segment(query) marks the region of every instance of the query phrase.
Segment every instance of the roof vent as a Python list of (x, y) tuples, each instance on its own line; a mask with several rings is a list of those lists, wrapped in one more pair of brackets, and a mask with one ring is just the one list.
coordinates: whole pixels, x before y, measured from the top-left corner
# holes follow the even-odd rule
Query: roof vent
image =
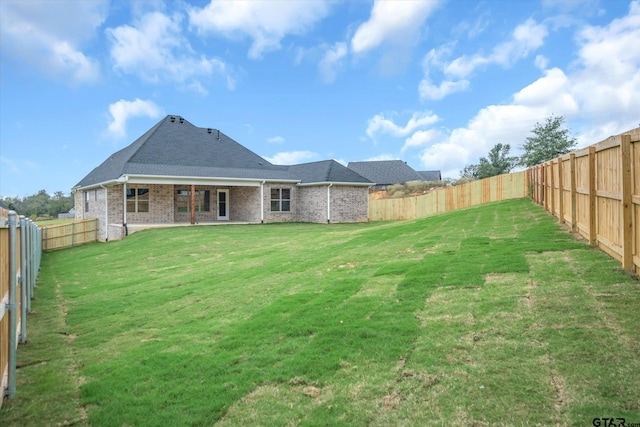
[(170, 120), (172, 123), (175, 122), (175, 117), (174, 116), (170, 116)]
[(207, 131), (210, 135), (212, 133), (212, 129), (211, 128), (207, 128)]
[(220, 140), (220, 132), (221, 131), (217, 130), (217, 140)]
[(184, 118), (183, 117), (179, 117), (179, 120), (182, 125), (184, 122)]

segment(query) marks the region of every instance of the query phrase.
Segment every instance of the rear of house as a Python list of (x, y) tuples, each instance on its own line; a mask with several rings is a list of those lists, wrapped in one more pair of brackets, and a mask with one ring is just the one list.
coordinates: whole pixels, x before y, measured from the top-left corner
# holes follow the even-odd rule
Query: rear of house
[(229, 222), (254, 223), (285, 222), (364, 222), (368, 220), (368, 189), (373, 183), (333, 160), (322, 161), (290, 166), (274, 165), (246, 148), (216, 129), (196, 127), (180, 116), (167, 116), (129, 146), (115, 153), (81, 180), (74, 188), (76, 219), (98, 218), (100, 240), (120, 239), (129, 233), (149, 226), (166, 225)]

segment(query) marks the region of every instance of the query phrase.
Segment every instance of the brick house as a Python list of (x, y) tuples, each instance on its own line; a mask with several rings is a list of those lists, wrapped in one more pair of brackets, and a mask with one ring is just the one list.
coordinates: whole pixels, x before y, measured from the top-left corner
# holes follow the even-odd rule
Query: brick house
[(112, 155), (80, 181), (73, 189), (74, 193), (76, 219), (97, 218), (99, 240), (116, 240), (140, 229), (161, 225), (231, 222), (256, 223), (289, 222), (308, 222), (323, 223), (368, 221), (368, 189), (374, 183), (333, 160), (329, 160), (289, 166), (273, 165), (216, 129), (196, 127), (180, 116), (171, 115), (164, 118), (130, 145)]

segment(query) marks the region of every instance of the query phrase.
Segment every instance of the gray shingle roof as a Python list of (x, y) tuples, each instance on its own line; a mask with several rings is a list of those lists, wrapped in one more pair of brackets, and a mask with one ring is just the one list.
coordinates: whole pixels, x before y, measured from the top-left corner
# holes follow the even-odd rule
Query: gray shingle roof
[(422, 176), (402, 160), (390, 160), (386, 161), (374, 161), (350, 162), (347, 167), (351, 169), (367, 179), (379, 185), (387, 185), (399, 183), (404, 183), (408, 181), (423, 180)]
[(418, 172), (422, 177), (424, 181), (440, 181), (441, 179), (441, 173), (438, 169), (433, 171), (418, 171)]
[(301, 183), (328, 182), (342, 182), (367, 183), (372, 183), (357, 173), (334, 160), (321, 161), (295, 165), (289, 167), (290, 174), (301, 179)]
[(124, 175), (141, 175), (187, 177), (238, 178), (238, 179), (299, 180), (303, 182), (343, 182), (368, 183), (366, 179), (332, 160), (301, 165), (287, 166), (274, 165), (216, 129), (196, 127), (180, 116), (168, 115), (130, 145), (112, 155), (81, 180), (75, 187), (85, 187), (116, 180)]

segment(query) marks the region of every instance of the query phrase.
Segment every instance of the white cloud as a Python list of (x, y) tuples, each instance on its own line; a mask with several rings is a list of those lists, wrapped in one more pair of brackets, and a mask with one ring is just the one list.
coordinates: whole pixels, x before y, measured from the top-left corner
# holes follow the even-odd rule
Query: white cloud
[(383, 114), (378, 114), (369, 120), (366, 132), (370, 138), (374, 138), (378, 134), (389, 134), (396, 137), (400, 137), (407, 136), (415, 130), (434, 124), (439, 120), (439, 117), (431, 112), (426, 111), (424, 112), (414, 112), (405, 126), (397, 126), (392, 120), (385, 118)]
[(293, 151), (291, 152), (283, 152), (277, 153), (273, 156), (269, 157), (265, 156), (264, 158), (268, 161), (273, 164), (280, 165), (290, 165), (302, 163), (312, 161), (318, 158), (319, 156), (317, 153), (309, 151)]
[(363, 53), (376, 48), (386, 42), (392, 42), (396, 44), (402, 44), (416, 40), (421, 27), (430, 14), (436, 9), (440, 2), (435, 0), (427, 1), (393, 1), (375, 0), (371, 12), (369, 20), (360, 25), (351, 40), (351, 47), (354, 53)]
[(318, 65), (322, 79), (326, 83), (330, 83), (334, 81), (336, 77), (337, 69), (340, 68), (342, 62), (348, 52), (346, 43), (342, 42), (336, 42), (333, 46), (328, 48), (324, 56)]
[(394, 155), (386, 153), (364, 159), (363, 161), (378, 161), (397, 160), (402, 160), (396, 155)]
[(80, 49), (81, 45), (90, 41), (106, 18), (108, 10), (108, 1), (79, 2), (75, 1), (34, 1), (0, 1), (0, 45), (2, 50), (36, 67), (45, 73), (55, 77), (71, 76), (71, 81), (75, 83), (93, 83), (101, 76), (98, 61), (85, 55)]
[[(526, 57), (544, 44), (544, 40), (548, 34), (548, 30), (544, 24), (537, 24), (533, 19), (529, 19), (515, 28), (510, 39), (495, 46), (488, 55), (477, 53), (471, 56), (463, 55), (450, 61), (446, 59), (451, 56), (456, 43), (449, 43), (432, 50), (423, 58), (424, 77), (421, 81), (418, 88), (421, 99), (439, 100), (453, 93), (460, 92), (468, 89), (470, 85), (469, 77), (476, 69), (494, 64), (507, 68), (512, 66), (519, 60)], [(435, 83), (432, 76), (436, 73), (440, 73), (444, 76), (439, 83)], [(536, 63), (539, 67), (547, 65), (543, 58), (536, 58)]]
[(437, 140), (441, 135), (439, 131), (435, 129), (429, 129), (427, 130), (421, 130), (417, 131), (405, 140), (405, 143), (401, 150), (403, 154), (407, 149), (419, 147), (427, 145)]
[(464, 55), (457, 58), (448, 64), (444, 69), (445, 74), (452, 77), (461, 78), (465, 78), (475, 71), (477, 68), (491, 64), (496, 64), (506, 68), (511, 66), (520, 59), (527, 57), (530, 52), (534, 51), (543, 45), (548, 32), (545, 24), (537, 24), (533, 19), (529, 19), (523, 23), (517, 26), (512, 33), (512, 38), (494, 47), (491, 53), (487, 56), (478, 53), (470, 57)]
[(275, 136), (267, 139), (267, 142), (270, 143), (276, 144), (280, 144), (285, 142), (285, 140), (283, 137), (279, 136)]
[(109, 106), (109, 112), (111, 116), (111, 121), (108, 127), (108, 132), (116, 137), (121, 138), (126, 137), (126, 125), (128, 120), (133, 117), (144, 117), (157, 118), (162, 114), (161, 110), (156, 104), (151, 101), (140, 100), (136, 98), (134, 101), (121, 100)]
[(514, 95), (514, 104), (533, 107), (544, 107), (550, 110), (555, 111), (563, 115), (573, 115), (579, 108), (577, 102), (570, 91), (570, 83), (568, 78), (563, 71), (557, 68), (544, 71), (544, 76), (522, 89)]
[(439, 85), (433, 85), (427, 77), (421, 80), (419, 87), (419, 94), (422, 99), (440, 100), (453, 93), (460, 92), (467, 90), (470, 84), (469, 80), (447, 81), (441, 81)]
[(542, 70), (546, 69), (548, 65), (548, 59), (543, 55), (537, 55), (535, 59), (534, 63), (536, 67)]
[(190, 25), (196, 28), (200, 34), (217, 33), (230, 38), (238, 36), (248, 36), (254, 40), (247, 55), (251, 58), (259, 60), (266, 52), (279, 49), (281, 40), (289, 34), (302, 34), (306, 32), (317, 22), (326, 16), (329, 12), (329, 2), (316, 0), (302, 1), (280, 1), (275, 6), (272, 2), (244, 0), (226, 1), (213, 0), (203, 8), (192, 8), (189, 13)]
[(446, 64), (446, 58), (450, 55), (456, 43), (448, 43), (435, 49), (431, 49), (424, 58), (422, 62), (424, 72), (424, 76), (419, 85), (418, 89), (421, 99), (439, 100), (453, 93), (464, 91), (468, 89), (470, 83), (467, 79), (459, 80), (442, 80), (439, 85), (434, 84), (431, 78), (432, 70), (442, 69)]
[(188, 41), (182, 34), (182, 17), (178, 14), (168, 16), (160, 12), (156, 11), (142, 16), (133, 26), (123, 25), (116, 28), (108, 28), (107, 33), (112, 43), (110, 53), (116, 70), (129, 74), (137, 74), (145, 81), (155, 83), (168, 81), (180, 83), (200, 93), (206, 94), (207, 90), (198, 79), (218, 75), (224, 79), (229, 89), (233, 89), (235, 81), (230, 75), (227, 65), (221, 60), (200, 55), (194, 52)]

